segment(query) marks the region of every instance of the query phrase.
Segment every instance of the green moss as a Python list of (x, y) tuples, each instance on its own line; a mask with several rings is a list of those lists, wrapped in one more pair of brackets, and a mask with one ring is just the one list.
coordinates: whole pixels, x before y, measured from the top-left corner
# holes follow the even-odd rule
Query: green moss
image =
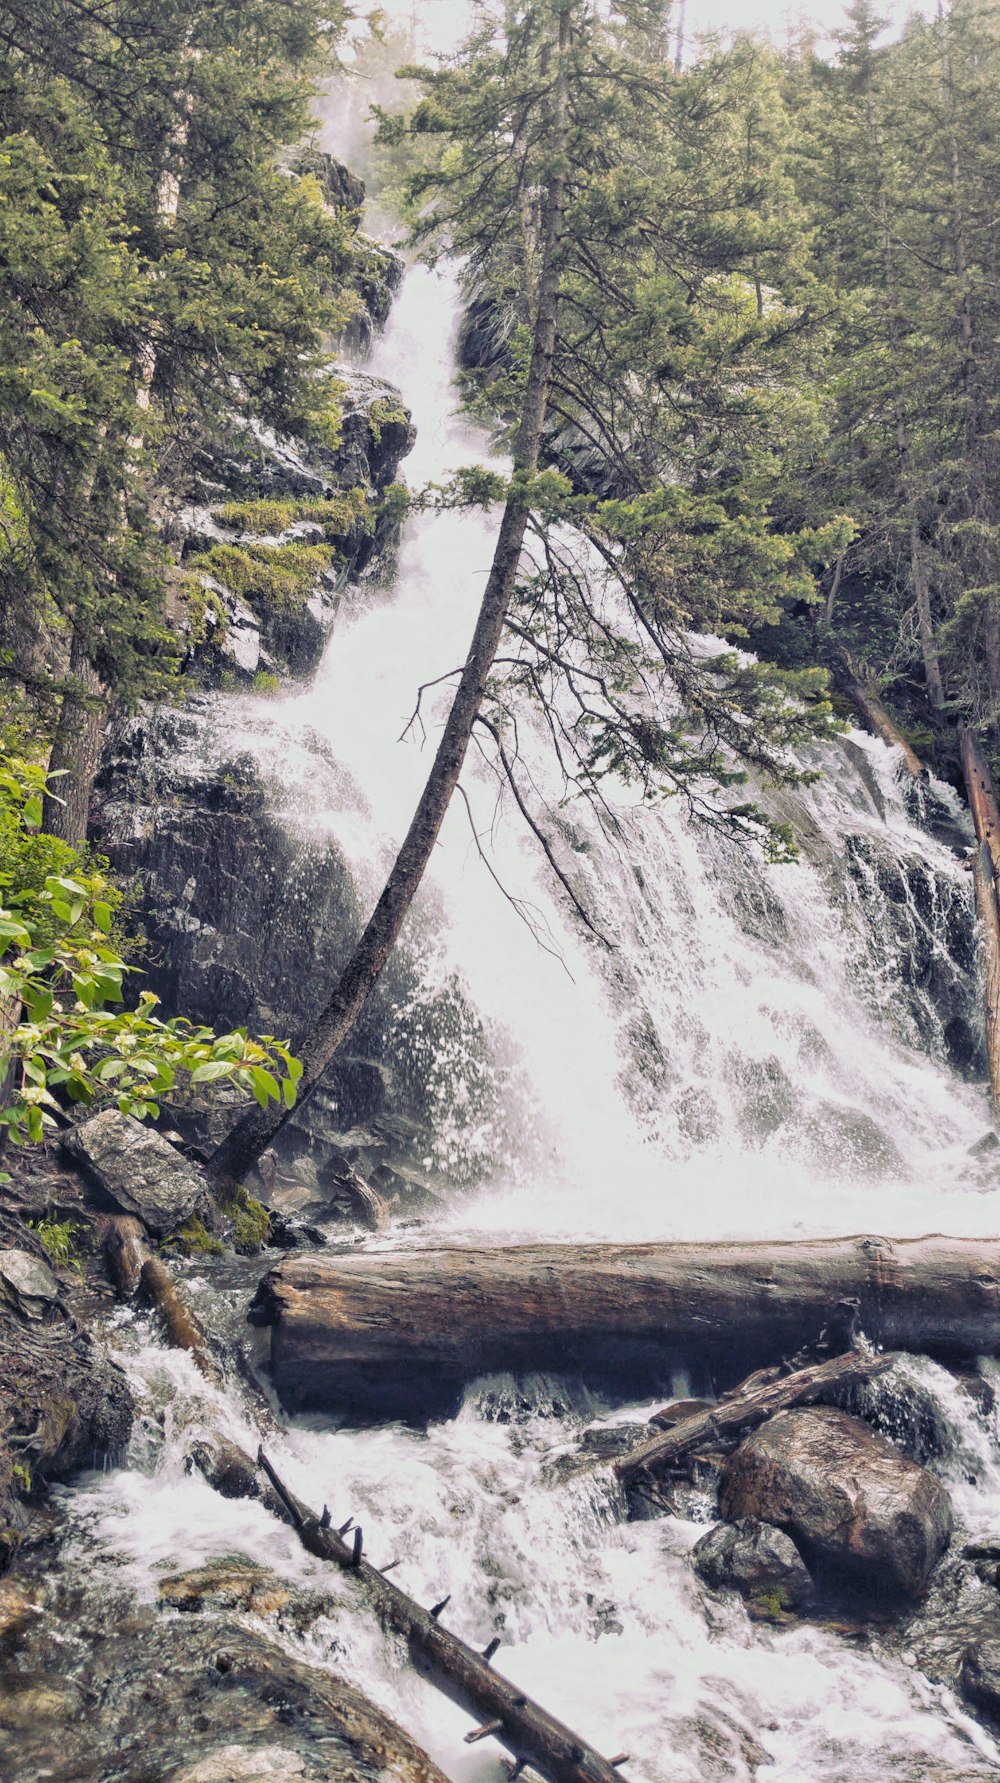
[(228, 503), (214, 510), (213, 517), (218, 524), (246, 532), (262, 534), (280, 534), (297, 522), (307, 521), (322, 525), (328, 540), (347, 538), (360, 527), (367, 531), (371, 529), (372, 517), (364, 488), (358, 487), (330, 497), (307, 500), (259, 500)]
[(279, 694), (281, 687), (281, 679), (277, 674), (270, 671), (261, 670), (254, 674), (252, 685), (252, 691), (261, 696), (269, 697)]
[(367, 417), (371, 434), (375, 444), (380, 445), (382, 430), (385, 426), (395, 423), (406, 425), (410, 419), (407, 412), (400, 403), (384, 397), (373, 402), (367, 412)]
[(270, 1216), (267, 1209), (241, 1187), (232, 1191), (220, 1204), (222, 1210), (232, 1222), (234, 1248), (243, 1255), (255, 1255), (266, 1245), (270, 1237), (271, 1227)]
[(176, 1249), (184, 1255), (202, 1254), (213, 1255), (225, 1254), (225, 1247), (221, 1240), (209, 1233), (203, 1222), (196, 1215), (188, 1217), (176, 1231), (163, 1241), (161, 1249), (168, 1250)]
[(191, 560), (191, 568), (205, 570), (258, 610), (267, 609), (291, 610), (304, 605), (314, 591), (322, 575), (332, 564), (334, 553), (328, 545), (289, 544), (273, 546), (256, 544), (233, 545), (219, 543)]
[[(188, 613), (191, 643), (197, 646), (209, 641), (221, 646), (228, 628), (229, 617), (224, 601), (216, 590), (207, 585), (203, 577), (197, 574), (185, 574), (183, 578), (183, 591)], [(210, 615), (215, 620), (210, 624)]]
[(13, 1480), (20, 1491), (25, 1495), (31, 1494), (32, 1486), (32, 1479), (30, 1467), (27, 1463), (14, 1462), (12, 1466)]

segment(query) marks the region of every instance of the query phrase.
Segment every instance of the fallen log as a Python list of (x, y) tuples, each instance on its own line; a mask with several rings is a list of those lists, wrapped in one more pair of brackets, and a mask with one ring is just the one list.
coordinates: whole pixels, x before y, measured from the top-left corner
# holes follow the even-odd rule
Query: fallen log
[(128, 1215), (109, 1215), (102, 1218), (100, 1225), (105, 1260), (113, 1282), (121, 1298), (129, 1300), (141, 1293), (161, 1316), (169, 1346), (189, 1351), (203, 1375), (217, 1385), (223, 1383), (223, 1371), (212, 1353), (211, 1344), (200, 1322), (181, 1294), (163, 1262), (151, 1253), (147, 1235), (139, 1219)]
[(170, 1347), (188, 1351), (203, 1375), (215, 1384), (222, 1385), (224, 1378), (223, 1370), (212, 1353), (210, 1342), (202, 1325), (179, 1292), (169, 1272), (160, 1259), (150, 1256), (143, 1264), (140, 1279), (140, 1289), (161, 1316)]
[(900, 748), (905, 771), (913, 778), (919, 778), (924, 772), (923, 765), (912, 747), (903, 736), (891, 718), (875, 690), (860, 679), (846, 651), (836, 651), (836, 677), (838, 686), (853, 706), (867, 729), (890, 746)]
[(551, 1369), (634, 1394), (668, 1388), (672, 1368), (699, 1365), (712, 1373), (716, 1390), (735, 1383), (745, 1371), (814, 1345), (823, 1328), (856, 1313), (856, 1328), (876, 1345), (957, 1357), (1000, 1352), (1000, 1241), (933, 1237), (902, 1241), (873, 1237), (758, 1243), (550, 1246), (287, 1257), (262, 1280), (250, 1316), (254, 1323), (271, 1325), (271, 1373), (278, 1392), (288, 1406), (346, 1410), (361, 1418), (424, 1417), (455, 1404), (467, 1382), (490, 1371)]
[(283, 1505), (306, 1551), (354, 1575), (384, 1626), (404, 1638), (415, 1670), (474, 1718), (476, 1724), (466, 1737), (467, 1744), (492, 1736), (514, 1757), (516, 1770), (528, 1765), (551, 1783), (616, 1783), (624, 1754), (611, 1763), (491, 1667), (496, 1641), (480, 1653), (442, 1626), (439, 1620), (447, 1600), (427, 1611), (363, 1557), (362, 1542), (353, 1537), (349, 1545), (332, 1526), (326, 1509), (321, 1518), (290, 1492), (261, 1449), (257, 1459)]
[(143, 1264), (150, 1253), (147, 1236), (139, 1219), (135, 1215), (100, 1215), (97, 1224), (108, 1272), (121, 1300), (131, 1301), (138, 1292)]
[(1000, 813), (990, 770), (977, 737), (967, 724), (959, 728), (960, 754), (967, 795), (979, 846), (973, 858), (973, 877), (976, 906), (981, 925), (984, 1004), (987, 1055), (994, 1112), (1000, 1112)]
[(662, 1471), (703, 1444), (713, 1446), (736, 1437), (766, 1421), (778, 1411), (814, 1403), (834, 1393), (846, 1391), (887, 1371), (897, 1358), (892, 1354), (871, 1354), (856, 1350), (761, 1383), (756, 1375), (710, 1409), (700, 1412), (653, 1436), (613, 1461), (613, 1472), (625, 1486)]

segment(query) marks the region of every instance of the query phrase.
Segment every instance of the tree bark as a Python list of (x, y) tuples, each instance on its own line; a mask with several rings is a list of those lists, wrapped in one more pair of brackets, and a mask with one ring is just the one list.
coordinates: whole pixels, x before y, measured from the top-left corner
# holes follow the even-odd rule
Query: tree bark
[[(505, 505), (491, 567), (469, 653), (430, 774), (389, 877), (373, 913), (330, 998), (308, 1038), (297, 1046), (303, 1069), (299, 1093), (301, 1101), (315, 1085), (359, 1017), (393, 949), (430, 860), (459, 777), (501, 639), (516, 580), (527, 522), (527, 508), (516, 491)], [(562, 153), (566, 135), (568, 99), (566, 64), (570, 37), (568, 5), (560, 10), (553, 106), (552, 166), (542, 218), (542, 261), (531, 361), (513, 459), (515, 473), (533, 473), (537, 466), (550, 389), (555, 348), (565, 188)], [(251, 1109), (217, 1150), (208, 1166), (215, 1182), (241, 1181), (291, 1115), (280, 1103), (270, 1103), (266, 1109)]]
[(289, 1491), (261, 1450), (258, 1459), (306, 1550), (354, 1575), (383, 1626), (402, 1636), (407, 1644), (410, 1660), (417, 1672), (478, 1722), (465, 1739), (470, 1744), (492, 1736), (511, 1753), (518, 1768), (529, 1766), (550, 1783), (616, 1783), (618, 1771), (593, 1748), (492, 1668), (490, 1648), (481, 1654), (443, 1627), (438, 1619), (444, 1604), (427, 1611), (362, 1557), (361, 1541), (347, 1543), (330, 1524), (328, 1512), (322, 1519)]
[(912, 778), (919, 778), (924, 772), (923, 766), (912, 747), (901, 734), (886, 710), (874, 689), (862, 682), (857, 675), (846, 651), (836, 652), (838, 685), (854, 706), (866, 727), (890, 746), (900, 748), (905, 769)]
[(906, 1241), (854, 1237), (800, 1242), (530, 1246), (485, 1250), (441, 1249), (414, 1253), (289, 1257), (263, 1279), (250, 1317), (271, 1327), (271, 1371), (277, 1391), (288, 1406), (345, 1410), (362, 1420), (401, 1415), (418, 1420), (454, 1407), (466, 1383), (490, 1371), (552, 1369), (633, 1395), (667, 1389), (675, 1367), (703, 1367), (716, 1387), (816, 1343), (824, 1329), (857, 1328), (876, 1345), (963, 1356), (1000, 1352), (1000, 1241), (931, 1237)]
[(979, 847), (973, 859), (974, 887), (982, 944), (984, 1011), (988, 1063), (994, 1114), (1000, 1118), (1000, 813), (989, 767), (977, 737), (971, 727), (962, 723), (959, 728), (960, 757), (966, 789)]
[(81, 845), (86, 839), (92, 786), (99, 764), (106, 717), (106, 691), (89, 659), (79, 634), (74, 632), (71, 646), (70, 673), (76, 691), (68, 689), (64, 695), (49, 761), (49, 772), (60, 774), (43, 800), (43, 829), (75, 846)]
[(728, 1441), (755, 1427), (778, 1412), (799, 1405), (811, 1404), (885, 1373), (896, 1358), (891, 1354), (870, 1355), (852, 1350), (844, 1354), (762, 1383), (756, 1374), (711, 1409), (683, 1420), (672, 1428), (650, 1438), (614, 1460), (612, 1469), (623, 1485), (634, 1484), (645, 1476), (662, 1472), (695, 1449)]

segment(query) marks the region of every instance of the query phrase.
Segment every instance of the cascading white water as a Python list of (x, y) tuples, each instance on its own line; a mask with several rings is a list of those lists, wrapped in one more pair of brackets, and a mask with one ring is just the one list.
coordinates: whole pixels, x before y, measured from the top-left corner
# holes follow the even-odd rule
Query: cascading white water
[[(563, 805), (556, 760), (540, 723), (522, 723), (520, 745), (541, 814), (582, 901), (615, 948), (609, 956), (576, 919), (518, 812), (474, 758), (447, 818), (415, 923), (427, 996), (454, 978), (481, 1018), (507, 1073), (497, 1113), (485, 1120), (466, 1098), (461, 1056), (442, 1061), (437, 1162), (479, 1166), (480, 1187), (451, 1203), (448, 1230), (526, 1236), (712, 1237), (858, 1230), (988, 1232), (995, 1222), (994, 1201), (966, 1154), (989, 1120), (983, 1095), (949, 1070), (931, 999), (914, 1008), (899, 974), (918, 944), (972, 1006), (971, 985), (948, 958), (948, 921), (969, 924), (970, 884), (961, 861), (907, 815), (894, 752), (857, 732), (820, 756), (820, 784), (776, 797), (803, 839), (801, 863), (770, 867), (670, 802), (657, 811), (639, 806), (626, 788), (604, 788), (611, 822), (579, 799)], [(352, 862), (364, 901), (374, 899), (428, 770), (448, 688), (429, 687), (417, 722), (407, 730), (421, 684), (436, 683), (462, 662), (491, 556), (494, 516), (446, 511), (409, 522), (392, 596), (350, 597), (312, 686), (280, 703), (235, 701), (227, 715), (228, 741), (256, 751), (287, 821), (333, 835)], [(450, 345), (458, 301), (454, 272), (416, 267), (408, 275), (374, 363), (405, 390), (419, 433), (406, 473), (416, 487), (487, 455), (484, 439), (456, 418)], [(938, 786), (935, 797), (961, 823), (951, 791)], [(901, 904), (910, 926), (893, 935)]]
[[(442, 1061), (439, 1165), (473, 1158), (481, 1185), (456, 1197), (423, 1237), (780, 1235), (851, 1230), (984, 1232), (995, 1227), (994, 1203), (966, 1154), (987, 1123), (983, 1094), (950, 1071), (935, 1000), (903, 982), (909, 934), (941, 977), (953, 973), (948, 924), (968, 919), (969, 889), (957, 856), (909, 818), (890, 750), (859, 735), (824, 756), (825, 780), (787, 799), (803, 836), (806, 857), (798, 868), (769, 868), (692, 823), (678, 806), (643, 812), (617, 794), (613, 834), (582, 806), (560, 813), (560, 844), (585, 904), (618, 945), (609, 959), (568, 911), (514, 812), (495, 812), (496, 786), (473, 767), (465, 787), (496, 876), (531, 912), (551, 951), (541, 948), (481, 860), (460, 802), (450, 812), (414, 928), (427, 992), (455, 977), (482, 1019), (499, 1065), (500, 1111), (481, 1116), (463, 1098), (463, 1055)], [(471, 1391), (459, 1415), (420, 1434), (394, 1427), (360, 1433), (305, 1419), (270, 1442), (279, 1468), (305, 1499), (361, 1521), (373, 1560), (400, 1559), (399, 1582), (425, 1602), (451, 1592), (450, 1625), (477, 1641), (502, 1634), (497, 1664), (607, 1754), (628, 1749), (633, 1783), (845, 1783), (966, 1783), (995, 1774), (1000, 1752), (953, 1698), (875, 1640), (860, 1648), (821, 1628), (760, 1629), (737, 1602), (709, 1598), (684, 1559), (703, 1526), (675, 1518), (623, 1523), (611, 1487), (599, 1481), (551, 1484), (548, 1468), (589, 1418), (624, 1414), (566, 1408), (558, 1383), (496, 1381)], [(461, 662), (490, 559), (491, 520), (446, 513), (410, 523), (393, 593), (351, 597), (314, 684), (280, 702), (222, 701), (225, 746), (255, 750), (292, 825), (337, 837), (367, 897), (376, 892), (427, 769), (440, 702), (425, 700), (428, 745), (400, 739), (418, 688)], [(149, 1597), (162, 1573), (237, 1550), (330, 1597), (328, 1612), (290, 1644), (346, 1675), (397, 1715), (458, 1783), (497, 1783), (496, 1748), (463, 1746), (467, 1720), (424, 1686), (358, 1607), (348, 1581), (323, 1570), (258, 1504), (222, 1500), (183, 1461), (201, 1429), (257, 1444), (236, 1398), (206, 1386), (187, 1358), (164, 1352), (125, 1314), (121, 1342), (147, 1416), (134, 1443), (130, 1465), (71, 1495), (75, 1557)], [(407, 473), (414, 484), (486, 455), (483, 440), (455, 419), (449, 352), (457, 298), (452, 274), (411, 270), (378, 353), (378, 370), (400, 384), (421, 431)], [(966, 1527), (991, 1530), (1000, 1516), (1000, 1434), (979, 1421), (944, 1371), (918, 1361), (912, 1366), (949, 1436), (938, 1461)], [(542, 801), (559, 793), (551, 762), (535, 738), (529, 764)], [(193, 1269), (190, 1284), (218, 1319), (228, 1303)]]

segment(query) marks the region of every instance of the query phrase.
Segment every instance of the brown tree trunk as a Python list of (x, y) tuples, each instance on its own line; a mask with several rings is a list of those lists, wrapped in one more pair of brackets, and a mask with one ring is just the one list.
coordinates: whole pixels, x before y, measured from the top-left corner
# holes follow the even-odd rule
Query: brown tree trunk
[(901, 748), (905, 770), (912, 777), (917, 779), (924, 771), (920, 759), (893, 722), (874, 689), (861, 681), (855, 671), (847, 652), (841, 650), (836, 653), (838, 685), (853, 705), (867, 728), (889, 745)]
[(348, 1410), (365, 1418), (401, 1415), (421, 1418), (455, 1404), (467, 1382), (491, 1371), (553, 1369), (635, 1394), (665, 1388), (676, 1365), (702, 1365), (721, 1385), (817, 1342), (825, 1328), (830, 1348), (842, 1348), (854, 1326), (879, 1345), (962, 1356), (1000, 1352), (1000, 1239), (978, 1241), (937, 1237), (906, 1241), (853, 1237), (799, 1242), (620, 1245), (543, 1245), (482, 1250), (442, 1249), (411, 1253), (288, 1257), (262, 1281), (251, 1317), (271, 1326), (271, 1369), (275, 1387), (288, 1406)]
[(981, 930), (985, 1027), (990, 1083), (995, 1117), (1000, 1115), (1000, 813), (990, 770), (977, 737), (968, 724), (959, 726), (960, 755), (966, 789), (979, 847), (973, 861), (974, 889)]
[[(303, 1065), (300, 1099), (312, 1089), (359, 1017), (393, 949), (431, 857), (452, 796), (456, 788), (499, 645), (516, 581), (527, 520), (524, 501), (514, 494), (504, 509), (492, 564), (468, 656), (429, 777), (389, 877), (373, 913), (324, 1010), (298, 1052)], [(559, 151), (565, 138), (568, 103), (566, 63), (570, 37), (567, 7), (560, 12), (554, 104), (553, 158), (557, 169), (550, 179), (543, 214), (543, 255), (531, 362), (513, 460), (515, 472), (532, 473), (537, 466), (552, 376), (560, 279), (565, 180)], [(290, 1115), (283, 1105), (274, 1103), (247, 1114), (214, 1154), (208, 1169), (216, 1182), (241, 1181)]]
[(89, 660), (79, 635), (74, 632), (71, 649), (70, 670), (73, 686), (65, 691), (49, 762), (49, 775), (57, 775), (44, 799), (43, 828), (77, 847), (86, 840), (92, 786), (99, 764), (107, 713), (104, 687)]

